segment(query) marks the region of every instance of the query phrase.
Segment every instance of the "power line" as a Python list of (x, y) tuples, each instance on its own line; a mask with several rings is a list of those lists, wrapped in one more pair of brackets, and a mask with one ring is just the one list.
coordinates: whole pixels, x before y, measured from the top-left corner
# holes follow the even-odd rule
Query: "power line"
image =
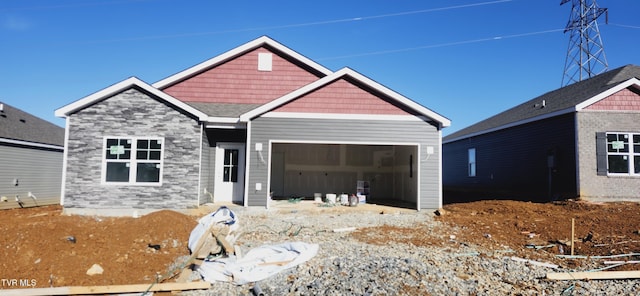
[(484, 38), (459, 41), (444, 43), (412, 47), (405, 48), (371, 52), (340, 56), (323, 58), (315, 59), (319, 61), (328, 60), (332, 60), (367, 56), (387, 54), (411, 51), (434, 48), (453, 46), (459, 45), (476, 43), (492, 41), (506, 39), (530, 36), (564, 31), (564, 28), (560, 29), (555, 29), (539, 31), (524, 33)]
[(616, 26), (619, 27), (635, 29), (640, 29), (640, 26), (629, 25), (621, 24), (612, 23), (608, 23), (608, 25)]
[(186, 33), (167, 35), (144, 36), (127, 38), (104, 40), (97, 40), (82, 42), (78, 43), (83, 44), (108, 43), (116, 42), (165, 39), (211, 35), (246, 32), (253, 31), (262, 31), (284, 29), (302, 27), (325, 25), (341, 23), (354, 22), (376, 19), (402, 16), (435, 12), (473, 7), (499, 4), (513, 1), (515, 0), (499, 0), (495, 1), (490, 1), (468, 4), (426, 9), (408, 11), (402, 12), (360, 17), (355, 17), (340, 19), (320, 21), (293, 24), (248, 28), (234, 29), (215, 31)]

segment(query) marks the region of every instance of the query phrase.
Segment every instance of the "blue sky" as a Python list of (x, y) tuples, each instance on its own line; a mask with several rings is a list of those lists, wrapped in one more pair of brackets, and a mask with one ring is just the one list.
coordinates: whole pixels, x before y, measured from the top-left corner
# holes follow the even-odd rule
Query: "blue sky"
[[(0, 101), (64, 127), (64, 120), (53, 115), (56, 109), (127, 78), (133, 76), (152, 83), (261, 36), (266, 35), (332, 70), (349, 67), (452, 120), (452, 125), (444, 130), (445, 135), (561, 86), (569, 35), (562, 32), (569, 19), (571, 3), (560, 6), (560, 0), (441, 0), (419, 1), (404, 0), (242, 1), (181, 0), (0, 0)], [(610, 70), (628, 64), (640, 65), (640, 0), (598, 0), (598, 6), (609, 8), (608, 25), (602, 17), (599, 26)]]

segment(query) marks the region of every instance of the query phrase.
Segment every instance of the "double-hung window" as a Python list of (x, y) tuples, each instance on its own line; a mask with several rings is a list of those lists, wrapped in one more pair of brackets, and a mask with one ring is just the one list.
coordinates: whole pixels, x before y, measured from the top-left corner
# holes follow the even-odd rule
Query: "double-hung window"
[(468, 151), (468, 176), (471, 177), (476, 177), (476, 149), (474, 148), (469, 148)]
[(103, 182), (111, 184), (152, 185), (156, 185), (161, 184), (162, 169), (163, 161), (163, 138), (113, 137), (104, 138)]
[(607, 171), (609, 175), (627, 175), (640, 176), (640, 134), (636, 133), (606, 133)]

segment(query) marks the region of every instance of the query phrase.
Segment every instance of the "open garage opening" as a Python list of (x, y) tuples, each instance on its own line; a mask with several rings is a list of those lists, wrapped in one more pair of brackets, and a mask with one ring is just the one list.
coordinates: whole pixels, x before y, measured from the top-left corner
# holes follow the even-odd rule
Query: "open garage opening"
[(273, 200), (294, 198), (313, 199), (315, 195), (320, 194), (324, 200), (327, 194), (355, 194), (359, 193), (365, 196), (366, 203), (370, 203), (411, 208), (417, 208), (419, 176), (418, 145), (343, 144), (297, 143), (272, 143), (270, 186)]

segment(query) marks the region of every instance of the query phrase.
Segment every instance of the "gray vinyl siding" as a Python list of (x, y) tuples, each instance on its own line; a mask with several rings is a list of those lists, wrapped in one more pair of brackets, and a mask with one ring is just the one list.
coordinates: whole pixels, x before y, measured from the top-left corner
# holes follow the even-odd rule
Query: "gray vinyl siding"
[[(547, 201), (551, 199), (576, 197), (577, 193), (576, 185), (575, 126), (574, 113), (555, 117), (443, 144), (444, 153), (443, 162), (443, 177), (444, 201), (447, 203), (460, 201), (493, 198), (506, 198), (522, 200)], [(476, 148), (476, 177), (468, 176), (468, 148)], [(551, 173), (551, 196), (549, 196), (549, 171), (546, 159), (551, 152), (556, 154), (556, 167)]]
[[(132, 88), (96, 103), (68, 116), (67, 168), (65, 186), (64, 207), (71, 208), (114, 209), (128, 209), (132, 208), (155, 209), (167, 208), (180, 209), (197, 207), (198, 203), (199, 164), (200, 147), (202, 143), (200, 123), (193, 117), (136, 88)], [(104, 137), (163, 137), (163, 169), (161, 186), (153, 186), (102, 184), (103, 142)]]
[(583, 111), (578, 113), (577, 119), (579, 130), (578, 138), (579, 148), (579, 176), (580, 184), (579, 191), (579, 196), (584, 199), (603, 200), (637, 200), (640, 196), (640, 178), (633, 176), (599, 176), (597, 172), (596, 134), (600, 132), (627, 132), (640, 133), (640, 113), (630, 112), (596, 112)]
[[(0, 202), (0, 209), (15, 208), (20, 207), (15, 200), (16, 194), (23, 203), (25, 207), (58, 204), (60, 203), (60, 198), (62, 174), (63, 154), (62, 148), (58, 150), (33, 148), (14, 145), (0, 145), (0, 196), (5, 196), (9, 200), (6, 202)], [(35, 200), (27, 195), (30, 191), (36, 198)], [(18, 186), (14, 186), (13, 179), (18, 179)]]
[[(249, 134), (248, 176), (248, 205), (253, 206), (266, 206), (268, 193), (268, 168), (269, 140), (286, 141), (312, 141), (320, 143), (382, 143), (403, 145), (418, 144), (421, 150), (416, 159), (420, 161), (420, 208), (425, 209), (434, 209), (439, 207), (441, 194), (440, 188), (440, 160), (441, 150), (439, 145), (440, 133), (436, 125), (421, 121), (403, 121), (349, 120), (347, 115), (343, 120), (327, 119), (267, 118), (260, 117), (250, 123)], [(259, 153), (255, 151), (255, 143), (263, 143), (262, 160)], [(427, 146), (434, 146), (434, 154), (427, 157), (426, 152)], [(256, 183), (262, 183), (262, 191), (255, 191)]]

